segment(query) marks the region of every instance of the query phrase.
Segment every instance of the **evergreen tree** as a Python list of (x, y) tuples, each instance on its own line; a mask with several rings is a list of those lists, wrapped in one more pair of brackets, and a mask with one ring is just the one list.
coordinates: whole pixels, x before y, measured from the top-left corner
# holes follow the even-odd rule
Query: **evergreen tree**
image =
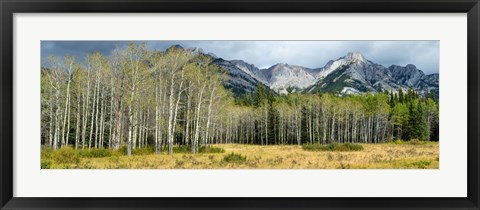
[(400, 103), (403, 103), (404, 101), (404, 94), (402, 89), (400, 88), (398, 95), (398, 98), (400, 99), (398, 99)]
[(254, 91), (253, 105), (255, 106), (259, 106), (264, 102), (262, 101), (267, 99), (267, 97), (265, 87), (260, 83), (257, 83), (257, 88), (255, 92)]
[(293, 88), (290, 86), (287, 88), (287, 92), (290, 94), (293, 92)]
[(417, 99), (415, 99), (409, 105), (409, 119), (408, 132), (407, 137), (408, 135), (408, 140), (412, 139), (429, 140), (429, 133), (427, 124), (426, 119), (426, 117), (422, 103)]
[(419, 102), (417, 106), (418, 112), (418, 119), (416, 119), (420, 122), (418, 123), (419, 135), (419, 139), (422, 140), (429, 140), (429, 132), (427, 122), (427, 114), (425, 110), (424, 103)]
[(394, 94), (392, 91), (390, 94), (389, 104), (392, 109), (395, 105), (395, 99)]

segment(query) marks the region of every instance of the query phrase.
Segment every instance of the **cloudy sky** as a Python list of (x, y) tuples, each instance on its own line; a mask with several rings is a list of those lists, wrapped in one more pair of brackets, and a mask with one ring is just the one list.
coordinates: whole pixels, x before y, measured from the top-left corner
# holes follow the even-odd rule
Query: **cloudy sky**
[[(427, 74), (438, 73), (439, 65), (439, 41), (146, 41), (147, 45), (150, 49), (155, 49), (164, 50), (173, 45), (178, 44), (186, 48), (196, 47), (202, 48), (204, 52), (211, 52), (218, 56), (227, 60), (243, 60), (260, 68), (266, 68), (278, 63), (285, 63), (313, 68), (323, 67), (329, 60), (333, 60), (344, 56), (349, 52), (360, 52), (369, 60), (387, 67), (393, 64), (405, 66), (407, 64), (413, 64), (423, 71)], [(131, 41), (41, 41), (41, 53), (42, 59), (46, 59), (50, 55), (62, 56), (66, 54), (78, 55), (80, 61), (88, 53), (98, 51), (107, 56), (111, 54), (116, 47), (123, 47)]]

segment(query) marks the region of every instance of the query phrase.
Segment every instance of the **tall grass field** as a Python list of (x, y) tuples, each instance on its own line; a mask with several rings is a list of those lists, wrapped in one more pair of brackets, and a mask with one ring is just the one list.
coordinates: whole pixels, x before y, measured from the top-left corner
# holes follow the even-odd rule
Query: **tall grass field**
[(312, 145), (295, 146), (291, 145), (270, 145), (266, 146), (233, 144), (219, 144), (201, 149), (198, 154), (191, 154), (188, 148), (176, 147), (173, 154), (169, 155), (164, 152), (156, 155), (153, 148), (134, 149), (131, 156), (127, 156), (124, 149), (114, 150), (103, 149), (75, 150), (69, 147), (65, 147), (55, 151), (42, 147), (41, 169), (67, 169), (71, 168), (80, 169), (439, 169), (439, 146), (438, 142), (397, 141), (392, 143), (374, 144), (350, 144)]

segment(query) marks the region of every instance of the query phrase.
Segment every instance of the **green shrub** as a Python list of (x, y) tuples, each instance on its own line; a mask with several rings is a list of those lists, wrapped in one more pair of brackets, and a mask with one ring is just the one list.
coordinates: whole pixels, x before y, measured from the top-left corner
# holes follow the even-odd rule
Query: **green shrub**
[(109, 160), (112, 162), (118, 163), (120, 158), (119, 157), (118, 155), (113, 155), (109, 157)]
[(412, 145), (422, 145), (427, 143), (424, 141), (422, 141), (418, 139), (412, 139), (408, 142)]
[(222, 148), (210, 146), (203, 146), (199, 148), (199, 153), (223, 153), (226, 151)]
[(41, 149), (41, 157), (44, 158), (51, 158), (51, 154), (53, 151), (50, 147), (44, 146), (42, 146)]
[(411, 165), (417, 168), (424, 169), (426, 169), (431, 163), (431, 161), (418, 161), (411, 163)]
[(50, 169), (52, 164), (52, 161), (48, 159), (43, 159), (42, 157), (41, 162), (41, 169)]
[(342, 144), (333, 144), (336, 146), (334, 146), (332, 151), (359, 151), (363, 150), (363, 146), (358, 144), (346, 143)]
[(223, 160), (228, 163), (236, 163), (240, 164), (246, 162), (247, 158), (246, 156), (242, 156), (241, 154), (237, 154), (232, 152), (233, 153), (228, 154), (224, 156)]
[(336, 143), (332, 143), (332, 144), (323, 145), (319, 144), (310, 144), (302, 145), (302, 148), (306, 151), (359, 151), (363, 150), (363, 146), (359, 144), (346, 143), (340, 144)]
[[(132, 147), (132, 152), (131, 150), (132, 155), (140, 156), (141, 155), (147, 155), (154, 154), (155, 152), (155, 147), (150, 146), (148, 147), (139, 148), (133, 149)], [(117, 152), (123, 155), (128, 155), (128, 145), (124, 145), (118, 149)]]
[[(154, 146), (152, 147), (146, 147), (142, 148), (132, 149), (132, 155), (148, 155), (155, 154), (156, 151)], [(223, 153), (226, 151), (222, 148), (211, 146), (201, 146), (198, 152), (203, 154), (210, 153)], [(191, 147), (189, 146), (174, 146), (172, 149), (173, 153), (188, 154), (192, 153), (191, 152)], [(118, 152), (123, 155), (127, 155), (128, 150), (128, 146), (127, 145), (123, 145), (123, 146), (119, 148)], [(168, 152), (168, 148), (162, 151), (164, 152)]]
[(406, 144), (417, 145), (422, 145), (428, 143), (425, 141), (417, 139), (413, 139), (406, 141), (399, 139), (397, 139), (393, 141), (389, 141), (388, 143), (400, 145)]
[(112, 151), (104, 148), (91, 148), (93, 149), (79, 150), (79, 156), (83, 158), (95, 158), (104, 157), (108, 157), (112, 156)]
[(127, 155), (128, 153), (128, 145), (123, 145), (117, 150), (120, 154), (124, 155)]
[(155, 148), (153, 147), (145, 147), (141, 148), (137, 148), (132, 150), (132, 155), (148, 155), (155, 154)]
[[(173, 153), (191, 153), (191, 147), (183, 146), (174, 146), (172, 150), (173, 150)], [(166, 151), (168, 152), (168, 148)]]
[[(198, 148), (198, 153), (204, 153), (202, 154), (209, 153), (223, 153), (226, 151), (222, 148), (211, 146), (202, 146)], [(174, 146), (173, 149), (173, 153), (183, 153), (190, 154), (191, 152), (191, 147), (189, 146)]]
[(67, 147), (69, 146), (65, 147), (64, 147), (52, 152), (51, 155), (52, 159), (57, 163), (62, 164), (78, 164), (80, 161), (80, 157), (78, 153), (71, 147)]

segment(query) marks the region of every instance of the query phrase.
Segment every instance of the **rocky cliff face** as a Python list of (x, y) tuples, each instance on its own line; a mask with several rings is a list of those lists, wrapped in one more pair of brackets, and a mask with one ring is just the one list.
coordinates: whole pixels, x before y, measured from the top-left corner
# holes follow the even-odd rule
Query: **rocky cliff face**
[(320, 71), (317, 75), (318, 81), (313, 85), (307, 88), (306, 92), (319, 91), (325, 92), (344, 93), (381, 92), (387, 91), (396, 92), (401, 89), (405, 90), (412, 88), (417, 91), (423, 93), (429, 92), (433, 90), (438, 93), (438, 74), (426, 75), (421, 70), (417, 69), (414, 65), (410, 64), (404, 67), (396, 65), (393, 65), (387, 68), (383, 66), (366, 59), (361, 53), (350, 53), (345, 56), (327, 63)]
[(261, 81), (249, 72), (244, 69), (239, 68), (233, 62), (225, 60), (220, 58), (215, 58), (212, 63), (226, 70), (228, 78), (227, 82), (223, 85), (228, 89), (231, 89), (235, 94), (240, 95), (253, 92), (256, 88), (258, 84), (266, 84), (262, 81)]

